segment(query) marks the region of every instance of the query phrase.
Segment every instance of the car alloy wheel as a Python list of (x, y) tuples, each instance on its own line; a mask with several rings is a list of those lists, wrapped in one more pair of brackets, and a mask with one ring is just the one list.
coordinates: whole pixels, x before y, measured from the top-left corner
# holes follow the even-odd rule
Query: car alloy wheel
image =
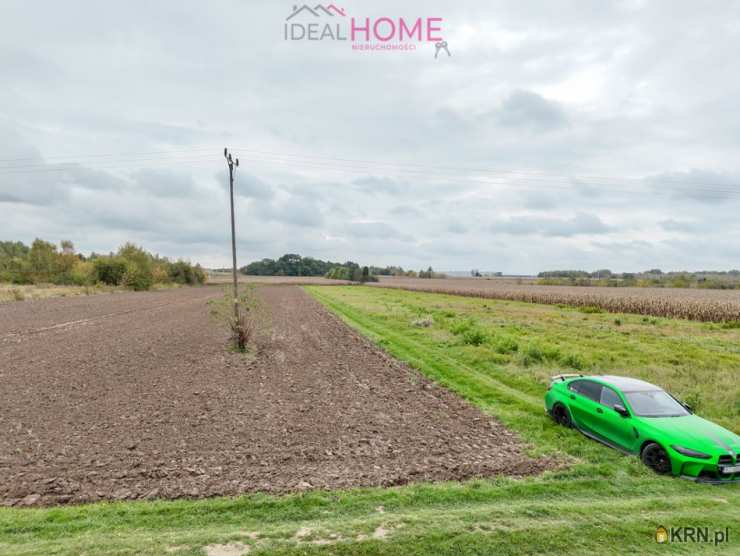
[(651, 443), (644, 448), (641, 457), (643, 463), (659, 474), (668, 474), (671, 470), (671, 463), (668, 454), (661, 446), (655, 443)]
[(571, 426), (571, 419), (568, 411), (566, 407), (561, 404), (557, 404), (553, 407), (552, 414), (554, 419), (559, 425), (570, 428)]

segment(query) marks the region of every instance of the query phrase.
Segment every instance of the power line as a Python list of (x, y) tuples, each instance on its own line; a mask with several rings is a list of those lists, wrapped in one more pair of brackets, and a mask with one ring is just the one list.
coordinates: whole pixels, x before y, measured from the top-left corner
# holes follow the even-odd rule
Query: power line
[[(647, 185), (646, 178), (627, 177), (623, 178), (591, 175), (559, 175), (538, 170), (502, 169), (451, 166), (342, 158), (245, 149), (251, 161), (260, 164), (289, 164), (300, 167), (355, 174), (362, 172), (380, 174), (387, 173), (444, 179), (461, 182), (474, 182), (520, 188), (530, 188), (536, 185), (544, 185), (551, 189), (570, 190), (579, 186), (600, 186), (599, 191), (613, 191), (621, 193), (645, 193), (622, 187), (623, 184)], [(200, 154), (201, 148), (167, 151), (152, 151), (144, 153), (83, 155), (90, 157), (108, 157), (102, 170), (133, 169), (131, 163), (147, 163), (144, 167), (156, 167), (170, 162), (161, 157), (149, 158), (156, 153), (178, 155), (172, 159), (183, 165), (211, 164), (212, 158)], [(77, 169), (97, 170), (95, 167), (81, 166), (79, 162), (49, 164), (41, 163), (0, 167), (0, 175), (68, 172)], [(692, 188), (700, 193), (725, 197), (740, 194), (740, 190), (729, 184), (687, 182), (663, 175), (661, 184)], [(461, 176), (460, 172), (476, 174), (473, 176)]]
[[(578, 186), (589, 186), (591, 183), (576, 183), (576, 181), (585, 179), (580, 176), (567, 177), (567, 176), (544, 175), (525, 178), (528, 184), (537, 183), (545, 185), (566, 185), (568, 189)], [(254, 158), (247, 154), (251, 161), (256, 163), (263, 162), (291, 162), (305, 167), (326, 168), (334, 170), (361, 171), (372, 171), (373, 167), (365, 166), (334, 166), (321, 162), (299, 161), (288, 161), (278, 158), (266, 159)], [(462, 181), (468, 180), (493, 182), (475, 177), (443, 174), (413, 169), (400, 168), (395, 172), (427, 177), (431, 176), (453, 180)], [(735, 189), (730, 186), (705, 184), (682, 182), (676, 182), (675, 185), (680, 185), (685, 187), (692, 186), (707, 192), (726, 193), (740, 193), (740, 189)], [(477, 173), (482, 176), (500, 180), (507, 180), (498, 183), (509, 184), (518, 176), (516, 171), (497, 172), (501, 175), (497, 177), (495, 171), (481, 172)], [(612, 178), (612, 183), (601, 183), (605, 185), (616, 185), (627, 182), (632, 182), (638, 185), (647, 185), (643, 178)], [(620, 191), (632, 191), (628, 189), (620, 189)], [(523, 185), (520, 181), (516, 185)], [(600, 188), (604, 191), (609, 189)]]
[[(192, 147), (187, 149), (156, 151), (150, 151), (134, 153), (112, 153), (86, 154), (74, 155), (75, 159), (87, 158), (120, 157), (158, 155), (163, 155), (182, 152), (204, 151), (202, 152), (213, 151), (212, 147)], [(31, 160), (37, 160), (41, 157), (21, 157), (22, 158), (8, 159), (0, 159), (0, 162), (11, 162)], [(69, 155), (52, 155), (42, 157), (44, 160), (64, 158), (69, 158)]]

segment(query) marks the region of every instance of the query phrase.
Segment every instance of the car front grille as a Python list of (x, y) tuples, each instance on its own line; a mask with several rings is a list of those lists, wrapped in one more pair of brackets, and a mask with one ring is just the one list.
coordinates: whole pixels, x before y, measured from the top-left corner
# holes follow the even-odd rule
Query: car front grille
[(734, 462), (733, 457), (730, 455), (721, 455), (718, 460), (718, 464), (721, 465), (732, 465)]

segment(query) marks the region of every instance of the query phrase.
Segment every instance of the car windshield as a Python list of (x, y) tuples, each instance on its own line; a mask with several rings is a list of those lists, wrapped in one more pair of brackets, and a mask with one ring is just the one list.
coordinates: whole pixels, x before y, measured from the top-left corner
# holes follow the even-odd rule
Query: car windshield
[(683, 406), (667, 393), (661, 390), (651, 390), (653, 391), (625, 392), (625, 395), (635, 415), (645, 417), (675, 417), (688, 415), (689, 413), (684, 406)]

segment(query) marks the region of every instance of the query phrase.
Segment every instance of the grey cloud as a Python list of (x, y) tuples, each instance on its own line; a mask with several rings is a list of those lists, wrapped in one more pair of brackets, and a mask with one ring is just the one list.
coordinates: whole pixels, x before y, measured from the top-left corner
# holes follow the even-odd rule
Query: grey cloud
[(192, 176), (184, 174), (180, 171), (174, 172), (169, 170), (155, 169), (147, 169), (136, 172), (131, 176), (138, 188), (142, 189), (145, 194), (163, 197), (191, 197), (197, 194), (198, 188)]
[[(274, 188), (263, 180), (250, 173), (238, 172), (235, 181), (235, 191), (236, 195), (247, 198), (263, 200), (268, 200), (274, 198)], [(222, 183), (228, 183), (228, 176), (226, 170), (219, 173), (218, 180)]]
[(681, 232), (692, 232), (698, 229), (699, 225), (694, 222), (679, 221), (671, 219), (660, 221), (659, 225), (666, 231)]
[(261, 200), (252, 207), (250, 220), (264, 220), (270, 222), (278, 222), (286, 225), (304, 228), (315, 228), (321, 226), (324, 222), (322, 210), (318, 203), (300, 196), (288, 195), (280, 199)]
[(357, 178), (352, 181), (352, 185), (356, 188), (364, 192), (373, 193), (380, 193), (393, 195), (402, 193), (407, 187), (392, 178), (371, 176), (364, 176), (366, 177)]
[(454, 234), (465, 234), (469, 231), (463, 224), (458, 221), (450, 221), (447, 226), (447, 231)]
[(350, 237), (358, 239), (371, 239), (375, 240), (379, 239), (391, 241), (410, 242), (414, 242), (414, 238), (411, 234), (404, 233), (386, 222), (379, 221), (377, 222), (367, 222), (349, 223), (343, 227), (343, 233)]
[[(124, 191), (134, 184), (129, 182), (106, 171), (90, 168), (76, 163), (75, 165), (64, 167), (64, 171), (60, 176), (67, 186), (76, 187), (92, 190), (101, 190)], [(141, 171), (145, 175), (148, 171)]]
[(60, 168), (46, 163), (38, 149), (28, 144), (21, 136), (14, 125), (10, 122), (0, 119), (0, 156), (4, 161), (0, 163), (0, 203), (24, 203), (34, 205), (48, 205), (53, 204), (67, 196), (67, 192), (61, 179)]
[(535, 210), (543, 210), (552, 209), (558, 206), (562, 200), (562, 195), (546, 191), (536, 191), (528, 190), (524, 192), (523, 201), (524, 207)]
[(504, 126), (521, 127), (527, 127), (537, 130), (550, 130), (564, 126), (567, 122), (564, 111), (556, 102), (550, 101), (535, 93), (529, 91), (519, 90), (514, 92), (503, 101), (499, 109), (493, 114), (493, 118), (500, 124)]
[(419, 216), (423, 213), (418, 209), (412, 206), (408, 205), (397, 205), (390, 209), (390, 214), (398, 216)]
[(680, 199), (684, 199), (709, 204), (723, 203), (729, 200), (736, 202), (740, 199), (740, 176), (709, 170), (693, 169), (689, 171), (661, 173), (647, 178), (647, 182), (654, 192)]
[(512, 235), (536, 235), (562, 237), (570, 237), (580, 235), (600, 235), (611, 232), (612, 228), (604, 223), (598, 216), (585, 213), (578, 213), (573, 218), (561, 219), (548, 217), (524, 216), (510, 219), (492, 224), (489, 229), (495, 233), (502, 233)]

